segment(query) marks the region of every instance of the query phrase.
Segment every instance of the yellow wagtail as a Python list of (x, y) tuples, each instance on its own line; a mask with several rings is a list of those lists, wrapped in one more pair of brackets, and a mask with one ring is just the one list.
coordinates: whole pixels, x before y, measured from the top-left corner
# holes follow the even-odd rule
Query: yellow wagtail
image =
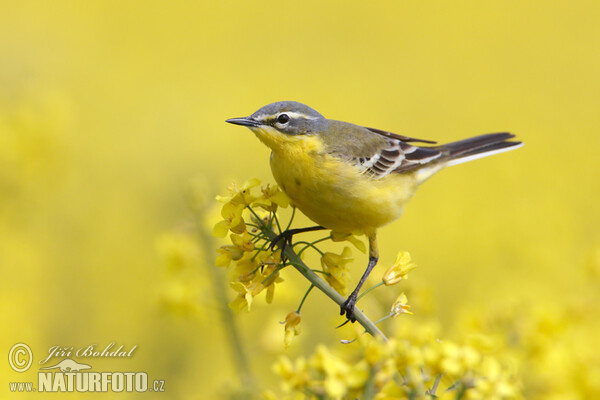
[(423, 147), (410, 144), (416, 142), (433, 144), (437, 142), (403, 136), (380, 130), (328, 119), (306, 105), (291, 101), (283, 101), (266, 105), (248, 117), (228, 119), (227, 122), (248, 127), (265, 144), (271, 149), (270, 165), (275, 179), (297, 208), (320, 226), (316, 227), (289, 230), (281, 236), (288, 241), (293, 234), (324, 228), (343, 233), (365, 234), (369, 241), (369, 263), (357, 286), (341, 307), (341, 313), (354, 323), (353, 312), (359, 290), (378, 260), (376, 233), (378, 228), (400, 217), (405, 205), (414, 194), (418, 186), (442, 168), (520, 147), (523, 143), (509, 140), (515, 136), (509, 133), (495, 133), (483, 135), (443, 145)]

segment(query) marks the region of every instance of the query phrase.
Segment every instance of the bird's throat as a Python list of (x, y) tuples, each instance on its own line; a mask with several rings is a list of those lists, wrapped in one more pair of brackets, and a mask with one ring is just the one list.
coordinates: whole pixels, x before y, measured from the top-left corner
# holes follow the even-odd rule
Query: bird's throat
[(322, 147), (322, 142), (318, 137), (310, 135), (291, 135), (280, 132), (272, 127), (264, 126), (250, 128), (261, 141), (275, 152), (277, 153), (302, 152), (312, 152), (320, 150)]

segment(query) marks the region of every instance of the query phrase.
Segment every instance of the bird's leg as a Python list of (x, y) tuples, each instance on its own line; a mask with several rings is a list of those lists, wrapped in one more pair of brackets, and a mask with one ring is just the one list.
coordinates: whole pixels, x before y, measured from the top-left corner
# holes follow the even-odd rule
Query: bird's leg
[(376, 238), (376, 233), (368, 234), (369, 244), (369, 262), (367, 267), (355, 289), (341, 306), (340, 316), (346, 314), (347, 319), (354, 323), (356, 320), (354, 316), (354, 310), (359, 292), (372, 270), (377, 263), (379, 256)]
[(293, 235), (300, 233), (322, 230), (327, 229), (321, 226), (314, 226), (312, 227), (292, 229), (288, 229), (282, 232), (273, 239), (269, 245), (269, 249), (272, 250), (281, 242), (282, 242), (280, 246), (281, 252), (281, 257), (284, 261), (284, 253), (286, 244), (291, 244), (291, 242)]

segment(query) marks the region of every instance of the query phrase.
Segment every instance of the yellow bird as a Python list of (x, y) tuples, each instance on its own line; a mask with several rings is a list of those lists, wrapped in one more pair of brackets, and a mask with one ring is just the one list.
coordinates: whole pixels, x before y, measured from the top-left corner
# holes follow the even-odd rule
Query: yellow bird
[(230, 119), (225, 122), (248, 127), (265, 144), (272, 150), (270, 161), (272, 172), (277, 183), (299, 209), (319, 226), (287, 231), (281, 236), (290, 241), (292, 234), (321, 229), (328, 229), (342, 233), (365, 234), (369, 242), (369, 263), (357, 286), (341, 307), (341, 313), (354, 323), (354, 308), (359, 291), (378, 260), (376, 234), (378, 228), (400, 217), (406, 204), (413, 195), (420, 184), (445, 167), (520, 147), (523, 143), (509, 140), (515, 137), (509, 133), (495, 133), (478, 136), (444, 145), (430, 146), (416, 146), (411, 143), (437, 144), (436, 142), (403, 136), (380, 130), (327, 119), (310, 107), (294, 101), (281, 101), (264, 106), (248, 117)]

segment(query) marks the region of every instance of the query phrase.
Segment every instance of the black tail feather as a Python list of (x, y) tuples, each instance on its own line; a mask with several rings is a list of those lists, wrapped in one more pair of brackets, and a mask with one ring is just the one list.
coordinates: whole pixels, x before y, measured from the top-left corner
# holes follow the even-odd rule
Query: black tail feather
[(437, 147), (444, 152), (446, 160), (454, 160), (489, 152), (490, 152), (521, 145), (522, 143), (518, 141), (509, 141), (516, 136), (506, 132), (481, 135), (459, 141), (450, 143)]

